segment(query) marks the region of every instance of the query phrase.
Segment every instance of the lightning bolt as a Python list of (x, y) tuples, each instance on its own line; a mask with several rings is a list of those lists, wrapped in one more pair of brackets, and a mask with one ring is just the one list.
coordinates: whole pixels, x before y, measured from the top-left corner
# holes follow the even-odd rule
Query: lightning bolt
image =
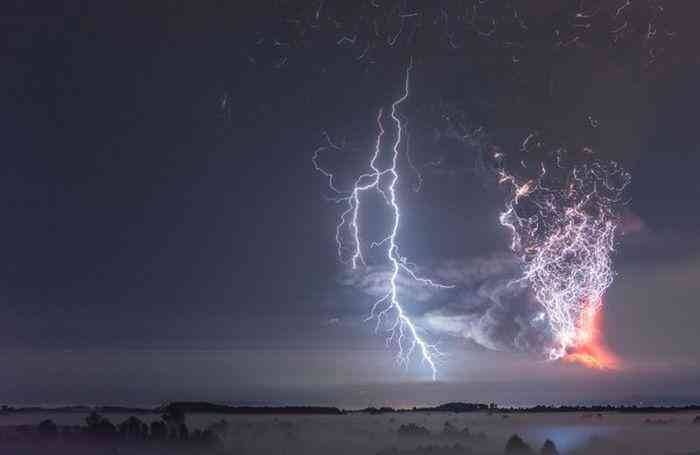
[[(335, 195), (331, 200), (345, 206), (339, 217), (335, 237), (338, 255), (341, 261), (350, 265), (354, 271), (361, 265), (367, 265), (362, 246), (360, 211), (363, 196), (370, 191), (375, 191), (381, 196), (392, 216), (391, 226), (383, 240), (371, 243), (370, 248), (385, 246), (386, 258), (391, 270), (386, 283), (388, 291), (372, 305), (367, 321), (376, 320), (376, 332), (384, 325), (388, 327), (387, 345), (395, 344), (397, 348), (396, 360), (400, 365), (407, 366), (414, 353), (418, 352), (423, 362), (429, 366), (434, 382), (437, 378), (436, 358), (443, 355), (435, 345), (428, 342), (421, 333), (421, 329), (414, 323), (402, 305), (399, 297), (398, 280), (402, 275), (424, 286), (439, 288), (449, 288), (453, 287), (419, 276), (410, 262), (400, 254), (397, 238), (401, 220), (401, 212), (397, 195), (397, 184), (399, 180), (398, 164), (405, 128), (398, 114), (398, 108), (410, 95), (410, 75), (413, 66), (411, 62), (405, 70), (404, 89), (402, 95), (392, 103), (389, 117), (395, 126), (396, 133), (391, 149), (389, 164), (384, 166), (378, 164), (382, 155), (382, 145), (385, 132), (383, 124), (384, 112), (380, 108), (377, 118), (378, 131), (374, 149), (369, 162), (369, 170), (356, 178), (350, 191), (342, 191), (336, 187), (334, 174), (319, 165), (320, 154), (329, 149), (340, 149), (326, 134), (327, 145), (316, 150), (312, 159), (315, 169), (328, 179), (328, 187)], [(345, 236), (350, 238), (350, 247), (345, 240)]]

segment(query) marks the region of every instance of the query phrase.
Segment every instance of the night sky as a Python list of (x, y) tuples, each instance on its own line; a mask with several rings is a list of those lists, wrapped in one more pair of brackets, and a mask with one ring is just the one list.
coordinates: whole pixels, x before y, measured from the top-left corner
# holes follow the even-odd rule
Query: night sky
[[(342, 46), (324, 32), (301, 40), (279, 24), (291, 16), (289, 2), (256, 2), (255, 9), (232, 2), (63, 2), (40, 7), (20, 1), (1, 7), (8, 32), (0, 77), (2, 137), (0, 263), (0, 403), (155, 403), (172, 399), (199, 399), (243, 403), (321, 403), (355, 407), (377, 404), (410, 405), (459, 400), (530, 404), (541, 402), (627, 402), (682, 403), (700, 400), (700, 232), (697, 115), (700, 100), (695, 3), (681, 0), (666, 6), (664, 29), (673, 32), (660, 57), (649, 68), (634, 36), (611, 50), (608, 39), (554, 54), (536, 50), (520, 55), (522, 65), (506, 64), (492, 41), (475, 38), (457, 50), (432, 37), (430, 27), (413, 41), (377, 51), (372, 64), (357, 60), (357, 48)], [(404, 170), (401, 252), (434, 272), (454, 263), (465, 269), (509, 255), (507, 235), (497, 221), (504, 199), (489, 169), (480, 169), (474, 153), (444, 135), (444, 111), (459, 112), (473, 125), (483, 125), (503, 150), (516, 149), (529, 130), (545, 131), (558, 139), (592, 143), (602, 158), (617, 160), (633, 174), (629, 205), (614, 260), (618, 274), (605, 299), (605, 340), (627, 366), (620, 372), (591, 371), (578, 365), (544, 362), (524, 351), (487, 348), (471, 340), (435, 334), (447, 356), (441, 363), (440, 381), (432, 383), (424, 365), (399, 368), (372, 324), (363, 322), (373, 299), (352, 284), (353, 280), (335, 255), (334, 233), (337, 211), (310, 159), (326, 132), (353, 150), (331, 164), (342, 172), (363, 160), (374, 139), (376, 112), (399, 95), (408, 58), (414, 57), (412, 96), (403, 107), (418, 162), (444, 158), (440, 166), (424, 168), (422, 192), (411, 191), (411, 169)], [(539, 31), (565, 20), (551, 1), (520, 13), (534, 24), (528, 43), (541, 43)], [(438, 303), (415, 301), (410, 307), (419, 317)], [(591, 130), (586, 115), (594, 115), (601, 126)]]

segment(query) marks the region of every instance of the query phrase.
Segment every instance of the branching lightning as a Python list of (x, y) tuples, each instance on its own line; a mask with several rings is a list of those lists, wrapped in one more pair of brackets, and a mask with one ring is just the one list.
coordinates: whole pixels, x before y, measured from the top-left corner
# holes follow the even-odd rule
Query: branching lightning
[(373, 304), (367, 320), (376, 320), (376, 331), (386, 325), (388, 332), (387, 345), (395, 344), (397, 349), (397, 363), (406, 366), (416, 351), (431, 370), (433, 381), (437, 378), (436, 358), (442, 355), (436, 346), (427, 342), (419, 327), (413, 322), (400, 301), (397, 280), (403, 275), (425, 286), (444, 288), (451, 287), (420, 276), (416, 272), (412, 264), (400, 254), (397, 238), (401, 220), (401, 212), (397, 195), (397, 185), (399, 178), (399, 159), (404, 133), (404, 126), (398, 115), (398, 107), (409, 97), (410, 77), (413, 64), (409, 64), (405, 73), (403, 94), (392, 103), (389, 117), (396, 127), (396, 132), (387, 166), (381, 166), (382, 146), (385, 130), (383, 124), (384, 113), (381, 109), (377, 116), (378, 131), (374, 149), (369, 162), (369, 170), (358, 177), (349, 191), (342, 191), (336, 187), (333, 173), (322, 167), (319, 163), (320, 153), (330, 148), (338, 148), (326, 135), (327, 145), (316, 150), (312, 160), (315, 169), (328, 179), (328, 187), (335, 195), (333, 202), (346, 205), (339, 217), (335, 236), (338, 255), (343, 263), (348, 263), (354, 269), (361, 265), (367, 265), (363, 249), (361, 230), (360, 210), (364, 195), (372, 191), (377, 192), (382, 198), (390, 212), (392, 221), (386, 236), (382, 241), (370, 243), (370, 247), (385, 247), (387, 260), (390, 267), (390, 274), (386, 284), (388, 291)]
[(501, 224), (509, 229), (512, 236), (511, 249), (523, 259), (524, 269), (523, 279), (529, 282), (536, 299), (543, 307), (554, 335), (556, 344), (549, 353), (550, 359), (559, 359), (586, 345), (590, 340), (591, 322), (601, 307), (603, 295), (615, 277), (611, 261), (617, 225), (615, 207), (621, 202), (621, 196), (630, 179), (630, 175), (614, 163), (593, 162), (575, 166), (560, 179), (550, 176), (542, 163), (538, 177), (522, 181), (502, 169), (498, 171), (501, 183), (511, 184), (511, 197), (500, 217)]

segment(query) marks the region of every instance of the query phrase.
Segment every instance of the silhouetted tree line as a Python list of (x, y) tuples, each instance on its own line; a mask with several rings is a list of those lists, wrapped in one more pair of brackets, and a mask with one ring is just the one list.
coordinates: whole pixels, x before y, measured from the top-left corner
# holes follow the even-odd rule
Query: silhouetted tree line
[(36, 406), (22, 407), (16, 407), (5, 405), (0, 406), (0, 414), (17, 413), (58, 413), (62, 414), (69, 413), (86, 413), (94, 411), (100, 413), (112, 413), (133, 414), (137, 415), (142, 414), (150, 414), (155, 413), (153, 409), (138, 408), (118, 406), (105, 406), (93, 407), (81, 405), (54, 407), (49, 408)]
[(572, 412), (603, 413), (603, 412), (622, 413), (666, 413), (696, 411), (700, 411), (700, 405), (676, 406), (663, 407), (657, 406), (623, 406), (604, 405), (592, 406), (570, 406), (568, 405), (558, 406), (536, 405), (538, 406), (523, 408), (518, 407), (502, 408), (497, 409), (502, 413), (549, 413)]
[(273, 415), (293, 415), (304, 414), (327, 415), (341, 415), (354, 412), (374, 414), (416, 412), (439, 412), (466, 413), (470, 412), (531, 413), (583, 412), (590, 413), (614, 412), (623, 413), (666, 413), (700, 411), (700, 405), (674, 406), (627, 406), (601, 405), (591, 406), (569, 405), (554, 406), (546, 405), (538, 405), (531, 407), (512, 407), (502, 408), (495, 404), (459, 402), (447, 403), (432, 407), (415, 407), (407, 409), (397, 409), (390, 407), (369, 407), (355, 411), (342, 410), (336, 407), (304, 406), (263, 407), (249, 406), (233, 406), (203, 402), (172, 402), (153, 409), (135, 408), (112, 406), (93, 408), (82, 406), (73, 406), (56, 408), (26, 407), (17, 408), (5, 405), (0, 407), (0, 414), (39, 412), (45, 413), (50, 412), (62, 413), (71, 412), (89, 412), (93, 411), (98, 413), (151, 414), (156, 413), (163, 414), (177, 408), (186, 414), (199, 413), (224, 414)]
[(390, 407), (382, 407), (378, 408), (374, 407), (369, 407), (355, 412), (374, 414), (393, 413), (420, 412), (444, 412), (461, 413), (485, 411), (493, 411), (498, 410), (498, 406), (494, 403), (487, 404), (477, 403), (451, 402), (432, 407), (414, 407), (406, 409), (397, 409)]
[(447, 445), (435, 445), (419, 446), (415, 448), (407, 449), (399, 449), (394, 447), (382, 450), (376, 453), (376, 455), (469, 455), (473, 453), (472, 448), (457, 443), (451, 446)]
[(347, 412), (335, 407), (309, 406), (282, 406), (278, 407), (266, 406), (233, 406), (203, 402), (172, 402), (155, 408), (137, 408), (114, 406), (91, 407), (85, 406), (69, 406), (53, 408), (37, 407), (14, 407), (6, 405), (0, 406), (0, 414), (19, 413), (77, 413), (96, 412), (102, 414), (117, 413), (138, 415), (143, 414), (161, 414), (176, 407), (187, 414), (198, 413), (223, 414), (258, 414), (281, 415), (308, 414), (335, 415), (341, 415)]
[[(436, 445), (418, 446), (417, 448), (401, 449), (393, 447), (379, 451), (375, 455), (468, 455), (474, 453), (471, 447), (457, 443), (451, 446), (447, 445)], [(547, 439), (539, 451), (537, 452), (518, 435), (514, 434), (507, 441), (504, 451), (504, 455), (536, 455), (536, 452), (540, 455), (559, 455), (556, 445), (551, 440)]]
[[(505, 455), (535, 455), (536, 452), (518, 435), (514, 434), (509, 439), (506, 444), (505, 451)], [(560, 455), (555, 445), (551, 440), (547, 439), (539, 452), (540, 455)]]
[(186, 413), (237, 414), (258, 414), (281, 415), (304, 414), (341, 415), (345, 412), (335, 407), (303, 406), (292, 406), (274, 407), (264, 406), (260, 407), (248, 406), (232, 406), (202, 402), (172, 402), (155, 410), (160, 412), (177, 409)]
[(574, 412), (589, 413), (601, 413), (605, 412), (616, 413), (668, 413), (679, 412), (700, 411), (700, 405), (676, 406), (663, 407), (655, 406), (648, 406), (642, 407), (634, 405), (628, 406), (599, 405), (595, 406), (565, 405), (558, 406), (538, 405), (531, 407), (512, 407), (502, 408), (495, 404), (453, 402), (431, 407), (415, 407), (407, 409), (396, 409), (389, 407), (368, 407), (355, 412), (374, 414), (418, 412), (444, 412), (457, 413), (480, 412), (498, 412), (503, 414), (512, 413), (570, 413)]
[(51, 419), (46, 419), (38, 425), (37, 430), (40, 437), (45, 440), (62, 439), (67, 442), (78, 442), (88, 439), (94, 441), (123, 441), (134, 442), (155, 441), (159, 442), (172, 441), (218, 446), (221, 442), (219, 436), (211, 429), (189, 431), (185, 421), (185, 413), (177, 407), (164, 409), (160, 419), (147, 424), (135, 416), (131, 416), (115, 426), (108, 418), (94, 411), (86, 417), (84, 426), (72, 426), (59, 428)]

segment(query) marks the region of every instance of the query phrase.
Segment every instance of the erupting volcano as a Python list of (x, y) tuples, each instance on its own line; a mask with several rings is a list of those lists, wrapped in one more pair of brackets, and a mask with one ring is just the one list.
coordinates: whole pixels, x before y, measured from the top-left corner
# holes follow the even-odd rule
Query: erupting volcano
[(620, 364), (619, 360), (608, 348), (604, 342), (602, 334), (602, 305), (592, 306), (581, 315), (579, 323), (578, 338), (575, 344), (569, 347), (566, 353), (562, 358), (565, 362), (581, 364), (587, 367), (602, 370), (616, 370), (620, 368)]
[[(523, 261), (523, 279), (528, 281), (535, 298), (543, 308), (554, 338), (554, 344), (548, 354), (550, 360), (565, 359), (600, 368), (610, 368), (615, 363), (612, 356), (603, 348), (598, 335), (604, 293), (614, 280), (611, 255), (614, 249), (615, 237), (619, 222), (616, 209), (621, 202), (621, 197), (630, 180), (629, 174), (613, 162), (607, 163), (594, 161), (571, 167), (570, 171), (558, 175), (549, 172), (542, 163), (539, 176), (535, 179), (524, 180), (500, 170), (500, 182), (511, 184), (510, 199), (500, 217), (501, 224), (510, 230), (512, 237), (511, 248)], [(555, 170), (563, 170), (558, 165)]]

